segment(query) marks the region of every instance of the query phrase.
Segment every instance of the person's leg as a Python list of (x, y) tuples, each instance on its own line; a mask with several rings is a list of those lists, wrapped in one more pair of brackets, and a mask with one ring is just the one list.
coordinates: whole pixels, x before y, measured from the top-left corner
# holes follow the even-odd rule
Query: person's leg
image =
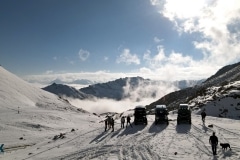
[(215, 145), (214, 149), (215, 147), (215, 156), (217, 153), (217, 145)]
[(216, 155), (216, 145), (214, 143), (212, 146), (213, 154)]
[(214, 147), (214, 145), (212, 145), (212, 150), (213, 156), (215, 154)]

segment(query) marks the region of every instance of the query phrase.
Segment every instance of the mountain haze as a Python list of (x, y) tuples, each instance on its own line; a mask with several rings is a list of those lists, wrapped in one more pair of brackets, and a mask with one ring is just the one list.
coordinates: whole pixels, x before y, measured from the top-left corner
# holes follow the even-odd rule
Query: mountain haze
[(162, 96), (163, 93), (170, 93), (164, 87), (170, 88), (170, 91), (181, 89), (191, 86), (199, 85), (203, 81), (199, 81), (191, 80), (187, 81), (185, 80), (172, 82), (160, 81), (154, 81), (149, 79), (145, 79), (141, 77), (125, 77), (127, 78), (122, 78), (111, 81), (104, 83), (99, 83), (90, 85), (87, 87), (82, 88), (78, 90), (74, 88), (67, 85), (53, 83), (53, 84), (43, 88), (45, 90), (60, 96), (64, 95), (64, 96), (72, 98), (89, 99), (93, 97), (102, 98), (106, 98), (116, 100), (131, 99), (135, 101), (138, 101), (144, 98), (156, 98), (160, 91)]

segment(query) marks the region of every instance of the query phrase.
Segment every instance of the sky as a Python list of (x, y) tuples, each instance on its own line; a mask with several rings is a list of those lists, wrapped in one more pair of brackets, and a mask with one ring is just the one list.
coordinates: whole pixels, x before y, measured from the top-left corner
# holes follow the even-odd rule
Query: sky
[(240, 61), (240, 20), (240, 1), (236, 0), (167, 0), (89, 0), (34, 0), (0, 0), (0, 63), (4, 68), (28, 81), (35, 83), (48, 83), (55, 79), (59, 79), (70, 82), (79, 79), (87, 79), (102, 82), (127, 77), (139, 76), (156, 80), (181, 80), (185, 79), (198, 80), (207, 78), (217, 72), (217, 70), (226, 65), (235, 63)]

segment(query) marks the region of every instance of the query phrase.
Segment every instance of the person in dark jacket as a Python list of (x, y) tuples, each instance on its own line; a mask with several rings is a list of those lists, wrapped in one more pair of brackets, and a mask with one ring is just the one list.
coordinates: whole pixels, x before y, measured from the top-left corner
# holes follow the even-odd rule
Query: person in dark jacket
[(131, 119), (129, 115), (127, 117), (127, 122), (126, 127), (127, 129), (127, 125), (130, 124), (131, 128), (132, 126), (130, 122)]
[(202, 120), (204, 124), (205, 121), (206, 113), (204, 109), (201, 114)]
[(214, 134), (216, 133), (214, 131), (212, 136), (210, 136), (209, 141), (210, 145), (211, 143), (213, 155), (216, 155), (217, 153), (218, 137)]
[(112, 132), (114, 132), (114, 119), (112, 117), (111, 122)]
[(106, 118), (105, 121), (105, 132), (107, 130), (108, 122)]
[(124, 128), (125, 121), (125, 117), (123, 115), (121, 118), (121, 128)]

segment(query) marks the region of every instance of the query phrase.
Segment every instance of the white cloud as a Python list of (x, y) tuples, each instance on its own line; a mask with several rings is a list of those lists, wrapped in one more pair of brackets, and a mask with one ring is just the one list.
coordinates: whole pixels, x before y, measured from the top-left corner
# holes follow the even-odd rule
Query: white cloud
[(148, 50), (144, 53), (143, 58), (148, 64), (151, 68), (156, 68), (162, 66), (163, 63), (165, 63), (166, 57), (164, 51), (164, 47), (162, 46), (158, 46), (157, 49), (158, 49), (158, 53), (152, 57), (151, 56), (151, 51)]
[(173, 51), (172, 52), (169, 56), (168, 58), (168, 62), (172, 64), (179, 64), (188, 65), (192, 65), (190, 64), (194, 61), (193, 60), (192, 58), (188, 56), (184, 56), (180, 53), (177, 53)]
[(88, 58), (90, 54), (90, 52), (86, 50), (80, 49), (78, 54), (81, 61), (86, 61)]
[(162, 5), (161, 10), (159, 11), (162, 15), (166, 17), (176, 25), (177, 29), (180, 33), (199, 33), (200, 35), (198, 40), (193, 43), (197, 49), (202, 50), (204, 57), (204, 61), (209, 63), (213, 63), (217, 65), (223, 66), (232, 63), (240, 61), (240, 53), (239, 55), (240, 45), (236, 45), (240, 43), (240, 24), (235, 22), (237, 22), (240, 20), (240, 1), (236, 0), (232, 0), (228, 1), (224, 0), (180, 0), (166, 0), (164, 4), (154, 4), (157, 5)]
[(159, 37), (154, 37), (154, 41), (155, 43), (159, 43), (164, 40), (162, 39), (157, 38)]
[(170, 80), (171, 81), (175, 80), (179, 80), (186, 79), (184, 80), (195, 79), (199, 79), (206, 78), (215, 73), (221, 66), (217, 65), (213, 63), (208, 64), (210, 63), (206, 60), (202, 60), (198, 61), (195, 60), (191, 57), (182, 53), (175, 52), (174, 50), (168, 55), (166, 54), (163, 46), (159, 46), (157, 47), (158, 51), (155, 55), (149, 50), (146, 51), (143, 56), (143, 61), (144, 59), (148, 67), (141, 68), (139, 71), (140, 75), (144, 75), (147, 77), (154, 79)]
[(139, 65), (140, 64), (140, 60), (136, 54), (134, 54), (130, 53), (130, 50), (128, 49), (124, 49), (119, 57), (118, 57), (116, 62), (119, 63), (124, 63), (128, 65), (133, 64)]

